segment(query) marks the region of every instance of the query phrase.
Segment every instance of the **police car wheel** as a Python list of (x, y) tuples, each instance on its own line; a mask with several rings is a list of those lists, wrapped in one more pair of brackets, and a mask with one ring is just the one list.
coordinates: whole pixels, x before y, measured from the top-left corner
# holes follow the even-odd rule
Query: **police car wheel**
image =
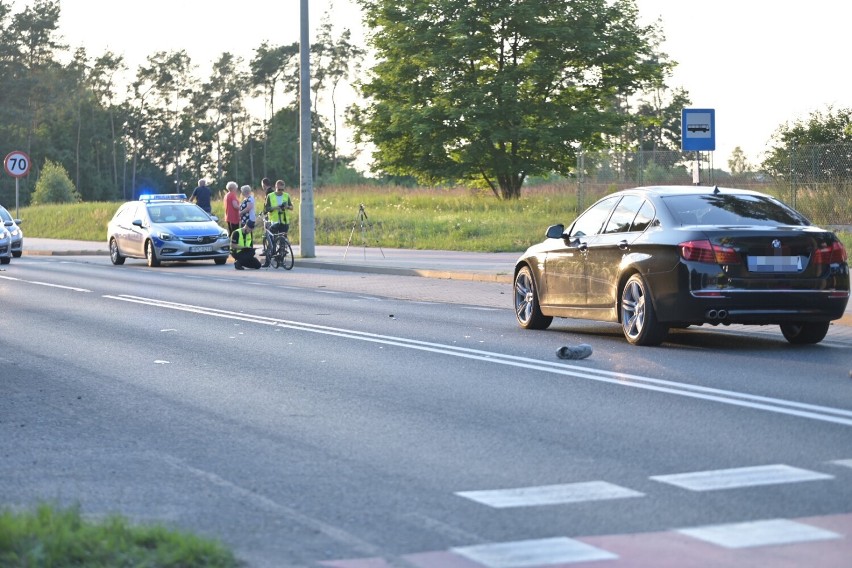
[(148, 267), (155, 267), (160, 266), (160, 261), (157, 257), (155, 249), (152, 242), (150, 240), (146, 242), (145, 251)]

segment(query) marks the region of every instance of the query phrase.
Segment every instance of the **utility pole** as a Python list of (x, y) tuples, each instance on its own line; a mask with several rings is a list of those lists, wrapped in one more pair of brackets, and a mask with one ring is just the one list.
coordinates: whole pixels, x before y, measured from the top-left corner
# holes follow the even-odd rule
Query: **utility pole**
[(315, 258), (315, 225), (312, 170), (311, 114), (310, 99), (310, 50), (309, 25), (309, 0), (301, 0), (300, 5), (300, 179), (300, 255), (304, 258)]

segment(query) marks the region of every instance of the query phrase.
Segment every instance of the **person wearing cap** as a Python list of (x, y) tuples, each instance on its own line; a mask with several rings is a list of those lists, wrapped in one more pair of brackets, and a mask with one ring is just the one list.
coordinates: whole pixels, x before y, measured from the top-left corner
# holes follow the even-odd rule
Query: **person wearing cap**
[(198, 180), (198, 186), (193, 191), (189, 198), (190, 203), (194, 201), (208, 214), (212, 212), (211, 199), (212, 194), (211, 190), (207, 185), (207, 180), (203, 178)]
[[(275, 187), (275, 191), (267, 195), (264, 207), (264, 212), (268, 214), (270, 225), (269, 231), (274, 234), (286, 233), (290, 230), (286, 211), (294, 208), (289, 194), (284, 191), (286, 183), (282, 180), (277, 180)], [(269, 266), (271, 258), (268, 255), (264, 262), (264, 267)], [(274, 256), (274, 250), (269, 253)]]
[(252, 191), (251, 186), (247, 185), (243, 185), (241, 188), (242, 201), (239, 208), (241, 225), (248, 228), (248, 230), (253, 231), (255, 227), (256, 219), (255, 203)]
[(234, 268), (237, 270), (243, 270), (246, 268), (257, 269), (261, 269), (261, 263), (255, 256), (256, 252), (253, 245), (253, 235), (251, 230), (248, 226), (244, 224), (231, 234), (231, 255), (234, 259)]

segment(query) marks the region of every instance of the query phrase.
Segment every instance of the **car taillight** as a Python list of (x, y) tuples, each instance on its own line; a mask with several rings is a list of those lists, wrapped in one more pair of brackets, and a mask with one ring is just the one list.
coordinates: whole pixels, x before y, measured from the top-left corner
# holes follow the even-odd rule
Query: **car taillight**
[(689, 261), (718, 264), (722, 265), (741, 264), (740, 256), (735, 249), (728, 247), (718, 245), (714, 246), (709, 240), (698, 240), (685, 242), (678, 245), (682, 258)]
[(847, 259), (847, 255), (844, 245), (839, 241), (835, 241), (829, 246), (828, 244), (824, 244), (814, 251), (814, 264), (831, 264), (845, 262)]

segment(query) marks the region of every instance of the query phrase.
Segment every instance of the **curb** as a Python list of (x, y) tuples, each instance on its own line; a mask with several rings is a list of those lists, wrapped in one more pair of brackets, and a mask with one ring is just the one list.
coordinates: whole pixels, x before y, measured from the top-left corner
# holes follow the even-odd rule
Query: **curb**
[(352, 272), (358, 272), (391, 275), (414, 276), (441, 279), (447, 279), (511, 284), (513, 279), (511, 274), (500, 274), (424, 269), (419, 269), (395, 267), (387, 267), (372, 265), (357, 265), (340, 263), (311, 259), (297, 259), (295, 263), (313, 268)]
[(110, 252), (97, 250), (81, 250), (77, 251), (67, 250), (62, 251), (42, 250), (24, 250), (22, 254), (25, 256), (108, 256)]
[[(460, 280), (511, 284), (513, 280), (512, 275), (507, 273), (499, 274), (412, 268), (390, 267), (371, 265), (349, 264), (312, 259), (301, 259), (297, 258), (295, 263), (313, 268), (352, 272), (356, 272), (391, 275), (427, 277), (428, 278)], [(61, 251), (49, 250), (25, 250), (22, 254), (32, 256), (108, 256), (110, 252), (99, 250), (65, 250)]]

